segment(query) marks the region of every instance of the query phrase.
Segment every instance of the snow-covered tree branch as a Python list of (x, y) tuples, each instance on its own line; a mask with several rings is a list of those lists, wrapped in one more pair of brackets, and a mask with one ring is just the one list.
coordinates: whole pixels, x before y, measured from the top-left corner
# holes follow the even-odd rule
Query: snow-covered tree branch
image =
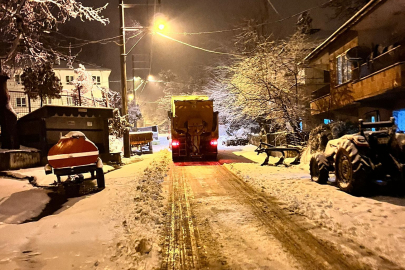
[(0, 2), (0, 57), (3, 61), (2, 65), (4, 70), (9, 70), (13, 65), (28, 61), (32, 65), (41, 65), (46, 62), (54, 62), (59, 59), (68, 59), (69, 55), (58, 48), (59, 41), (52, 34), (57, 30), (58, 25), (64, 23), (73, 18), (78, 18), (89, 21), (97, 21), (105, 25), (109, 21), (101, 15), (101, 12), (106, 6), (98, 8), (85, 7), (81, 2), (74, 0), (9, 0)]

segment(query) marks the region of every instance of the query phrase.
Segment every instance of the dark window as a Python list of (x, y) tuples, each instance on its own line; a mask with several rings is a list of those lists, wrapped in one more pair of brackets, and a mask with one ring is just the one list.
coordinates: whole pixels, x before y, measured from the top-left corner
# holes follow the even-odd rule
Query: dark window
[(15, 75), (15, 81), (17, 84), (21, 84), (21, 76), (19, 75)]
[(26, 98), (16, 98), (16, 101), (17, 107), (24, 107), (28, 106), (26, 104)]
[(328, 70), (324, 70), (324, 83), (330, 83), (330, 72)]
[(73, 76), (66, 76), (66, 82), (67, 84), (71, 83), (74, 79)]
[(101, 77), (99, 76), (92, 76), (93, 80), (96, 85), (100, 85), (101, 83)]

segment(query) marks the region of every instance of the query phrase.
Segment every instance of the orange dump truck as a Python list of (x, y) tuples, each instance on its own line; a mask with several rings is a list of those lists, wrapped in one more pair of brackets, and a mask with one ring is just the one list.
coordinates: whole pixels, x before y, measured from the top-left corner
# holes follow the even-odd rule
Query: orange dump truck
[(190, 96), (173, 96), (171, 102), (171, 110), (168, 114), (171, 121), (171, 139), (172, 157), (174, 161), (182, 159), (201, 159), (205, 158), (212, 159), (216, 159), (218, 151), (217, 149), (218, 141), (218, 112), (214, 112), (213, 105), (213, 100), (209, 100), (208, 96), (199, 96), (194, 95)]

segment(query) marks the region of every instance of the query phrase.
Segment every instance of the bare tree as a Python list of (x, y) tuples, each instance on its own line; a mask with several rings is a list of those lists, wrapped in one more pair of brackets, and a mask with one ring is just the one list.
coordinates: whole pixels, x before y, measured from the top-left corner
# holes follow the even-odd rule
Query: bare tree
[(66, 22), (72, 18), (77, 18), (90, 21), (94, 20), (104, 24), (108, 23), (108, 20), (99, 14), (105, 7), (93, 9), (89, 7), (85, 7), (82, 3), (76, 0), (2, 0), (0, 3), (0, 68), (3, 73), (0, 74), (1, 79), (0, 90), (0, 123), (2, 130), (7, 131), (2, 133), (2, 148), (16, 149), (20, 147), (16, 138), (16, 125), (17, 117), (11, 106), (9, 99), (10, 99), (6, 83), (8, 78), (5, 72), (10, 74), (12, 68), (16, 65), (23, 65), (40, 66), (48, 62), (53, 63), (59, 59), (68, 59), (69, 56), (58, 49), (58, 41), (54, 37), (53, 33), (57, 30), (58, 25)]
[(95, 83), (90, 72), (86, 71), (84, 65), (80, 64), (79, 65), (78, 69), (74, 69), (74, 73), (78, 76), (70, 83), (74, 85), (73, 95), (79, 106), (86, 105), (91, 105), (91, 103), (85, 98), (83, 98), (83, 95), (89, 92), (91, 92), (92, 100), (93, 104), (92, 105), (95, 106), (94, 95), (93, 97), (92, 89)]
[(0, 43), (1, 53), (0, 58), (3, 59), (2, 67), (5, 71), (9, 69), (14, 65), (29, 60), (33, 65), (48, 62), (53, 62), (59, 58), (65, 59), (70, 56), (58, 49), (58, 43), (53, 34), (57, 29), (58, 24), (62, 24), (73, 18), (78, 18), (90, 21), (94, 20), (104, 24), (108, 23), (108, 20), (99, 14), (105, 7), (94, 9), (90, 7), (86, 7), (80, 2), (76, 0), (10, 0), (6, 1), (2, 0), (0, 4)]
[(46, 63), (45, 65), (41, 66), (32, 67), (25, 68), (23, 73), (21, 77), (25, 92), (29, 98), (35, 99), (40, 98), (41, 104), (42, 108), (44, 98), (61, 98), (60, 92), (62, 91), (62, 85), (59, 78), (55, 74), (50, 63)]
[(242, 104), (237, 104), (237, 95), (231, 91), (232, 86), (229, 83), (230, 77), (229, 79), (230, 74), (227, 66), (231, 66), (233, 64), (228, 63), (228, 65), (224, 65), (210, 69), (211, 77), (208, 82), (204, 87), (204, 91), (210, 98), (214, 100), (214, 109), (219, 112), (219, 120), (220, 124), (224, 125), (228, 135), (235, 135), (239, 130), (244, 129), (250, 130), (252, 128), (257, 128), (258, 126), (257, 122), (244, 112)]
[(303, 85), (304, 67), (304, 58), (313, 47), (306, 36), (299, 31), (288, 39), (276, 41), (266, 41), (257, 45), (256, 52), (252, 55), (247, 56), (243, 58), (230, 68), (233, 75), (229, 82), (232, 87), (231, 91), (236, 97), (236, 104), (243, 108), (242, 112), (252, 118), (257, 120), (262, 119), (269, 120), (273, 128), (279, 130), (291, 131), (297, 134), (301, 134), (301, 122), (307, 114), (307, 98), (304, 91), (299, 88)]

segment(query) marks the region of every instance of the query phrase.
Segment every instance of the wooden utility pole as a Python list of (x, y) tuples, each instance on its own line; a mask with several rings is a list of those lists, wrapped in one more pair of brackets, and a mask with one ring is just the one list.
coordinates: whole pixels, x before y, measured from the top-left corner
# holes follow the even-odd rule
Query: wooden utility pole
[(122, 102), (122, 106), (121, 111), (122, 115), (126, 115), (128, 113), (127, 100), (127, 85), (126, 64), (126, 56), (125, 23), (125, 15), (124, 13), (125, 9), (124, 5), (123, 0), (119, 0), (120, 2), (120, 7), (119, 5), (120, 11), (120, 45), (121, 43), (120, 50), (121, 74), (121, 86)]
[[(157, 4), (160, 4), (160, 0), (154, 0), (152, 5), (148, 3), (136, 4), (124, 4), (124, 0), (119, 0), (120, 18), (120, 44), (121, 42), (120, 51), (121, 73), (121, 88), (122, 100), (121, 105), (122, 103), (121, 113), (123, 116), (128, 114), (127, 87), (126, 61), (127, 56), (134, 48), (139, 42), (146, 33), (145, 30), (149, 28), (149, 25), (145, 26), (127, 27), (125, 25), (125, 9), (135, 8), (145, 6), (154, 6), (154, 11), (153, 16), (155, 16)], [(138, 32), (143, 30), (144, 33), (132, 47), (127, 53), (126, 49), (126, 32)], [(126, 129), (124, 133), (124, 157), (129, 158), (131, 153), (129, 138), (129, 129)]]

